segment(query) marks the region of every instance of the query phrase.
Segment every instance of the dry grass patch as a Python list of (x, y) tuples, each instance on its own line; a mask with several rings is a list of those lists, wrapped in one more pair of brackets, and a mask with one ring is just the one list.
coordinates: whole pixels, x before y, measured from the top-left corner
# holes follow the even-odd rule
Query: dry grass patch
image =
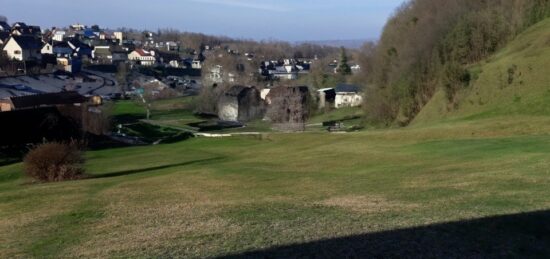
[[(154, 254), (158, 255), (173, 250), (187, 256), (192, 255), (196, 256), (207, 250), (208, 243), (196, 243), (195, 237), (233, 235), (240, 231), (240, 227), (229, 222), (218, 215), (225, 207), (230, 206), (231, 201), (221, 200), (207, 190), (211, 188), (225, 189), (229, 188), (227, 183), (212, 181), (206, 189), (201, 176), (190, 176), (166, 175), (158, 177), (149, 178), (118, 185), (117, 188), (105, 190), (101, 195), (105, 197), (111, 197), (109, 203), (104, 207), (105, 217), (90, 230), (92, 234), (90, 239), (79, 245), (71, 248), (69, 253), (73, 256), (96, 257), (101, 257), (123, 255), (139, 255)], [(162, 195), (158, 192), (162, 189)]]
[(316, 204), (329, 207), (336, 207), (355, 212), (371, 214), (372, 213), (379, 213), (391, 211), (399, 211), (410, 210), (419, 207), (417, 204), (407, 203), (388, 199), (383, 197), (375, 196), (353, 195), (347, 195), (349, 196), (332, 197)]

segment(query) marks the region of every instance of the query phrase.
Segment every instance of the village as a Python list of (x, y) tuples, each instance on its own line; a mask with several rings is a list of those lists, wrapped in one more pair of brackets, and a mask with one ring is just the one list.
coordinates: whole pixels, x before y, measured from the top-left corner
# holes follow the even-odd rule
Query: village
[[(353, 108), (356, 112), (363, 103), (363, 86), (348, 83), (342, 78), (360, 71), (360, 64), (347, 64), (348, 58), (343, 48), (328, 49), (316, 46), (329, 54), (319, 54), (313, 50), (307, 54), (288, 48), (277, 53), (267, 51), (250, 42), (233, 42), (226, 44), (217, 39), (200, 39), (186, 46), (172, 31), (159, 32), (102, 29), (97, 25), (73, 24), (67, 27), (43, 29), (39, 26), (18, 22), (10, 24), (6, 20), (0, 22), (0, 118), (13, 125), (5, 136), (20, 134), (21, 138), (11, 138), (10, 144), (38, 141), (45, 138), (61, 139), (91, 134), (95, 136), (106, 136), (129, 143), (143, 143), (129, 130), (121, 130), (126, 126), (145, 121), (150, 122), (151, 107), (155, 102), (170, 100), (174, 103), (186, 103), (193, 98), (194, 103), (185, 107), (185, 112), (192, 111), (195, 119), (207, 117), (202, 124), (215, 125), (214, 130), (229, 128), (245, 128), (250, 124), (264, 123), (268, 125), (265, 129), (286, 132), (306, 131), (312, 116), (338, 109)], [(145, 117), (131, 121), (116, 119), (112, 106), (130, 104), (143, 110)], [(340, 131), (348, 130), (341, 121), (333, 120), (318, 122), (324, 129)], [(67, 125), (49, 125), (50, 130), (44, 130), (42, 126), (52, 113), (59, 118), (57, 122), (68, 120)], [(180, 131), (196, 133), (203, 131), (205, 127), (175, 127)], [(54, 134), (51, 129), (57, 131), (68, 125), (72, 126), (61, 131), (81, 132), (70, 134)], [(317, 85), (313, 77), (316, 73), (321, 75), (326, 82)], [(161, 126), (174, 128), (173, 122)], [(25, 117), (35, 118), (28, 122)]]

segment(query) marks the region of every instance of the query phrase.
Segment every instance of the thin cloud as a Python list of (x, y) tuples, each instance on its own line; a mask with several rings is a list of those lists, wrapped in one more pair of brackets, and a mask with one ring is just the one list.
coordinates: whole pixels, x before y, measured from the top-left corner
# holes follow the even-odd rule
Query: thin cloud
[(255, 1), (247, 0), (191, 0), (189, 1), (200, 3), (212, 4), (221, 5), (251, 9), (268, 11), (285, 12), (291, 11), (290, 9), (283, 6), (274, 5), (262, 3), (259, 3)]

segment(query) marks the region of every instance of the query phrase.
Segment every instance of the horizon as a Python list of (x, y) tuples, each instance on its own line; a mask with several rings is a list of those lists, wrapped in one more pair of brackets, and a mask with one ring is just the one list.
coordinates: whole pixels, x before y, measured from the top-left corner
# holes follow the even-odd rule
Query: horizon
[[(174, 29), (187, 32), (201, 33), (216, 36), (225, 36), (237, 39), (268, 40), (276, 40), (289, 42), (374, 40), (378, 39), (387, 20), (398, 6), (405, 0), (392, 0), (381, 3), (373, 0), (344, 0), (337, 3), (332, 1), (317, 2), (310, 0), (296, 2), (289, 0), (256, 2), (249, 0), (164, 0), (156, 12), (160, 14), (150, 13), (151, 5), (142, 0), (130, 2), (126, 0), (114, 2), (105, 0), (100, 0), (93, 4), (102, 8), (83, 8), (78, 4), (85, 2), (80, 0), (75, 1), (63, 0), (27, 1), (5, 0), (3, 16), (7, 17), (10, 23), (19, 21), (40, 26), (44, 28), (63, 27), (77, 23), (88, 25), (96, 24), (103, 28), (115, 29), (126, 28), (141, 30)], [(64, 10), (64, 15), (49, 16), (41, 10), (47, 9)], [(126, 12), (118, 11), (132, 5), (132, 10)], [(125, 17), (123, 22), (120, 17)], [(309, 32), (305, 36), (304, 31)], [(255, 22), (261, 20), (266, 22)]]

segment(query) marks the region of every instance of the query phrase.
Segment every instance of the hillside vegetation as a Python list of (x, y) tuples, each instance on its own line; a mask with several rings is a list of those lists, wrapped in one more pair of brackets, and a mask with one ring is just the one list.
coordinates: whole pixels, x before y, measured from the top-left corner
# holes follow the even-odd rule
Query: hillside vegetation
[(550, 73), (548, 73), (550, 66), (550, 19), (546, 19), (530, 28), (520, 35), (503, 49), (482, 62), (468, 67), (469, 73), (473, 75), (471, 84), (457, 92), (456, 103), (449, 103), (443, 89), (439, 90), (418, 115), (413, 123), (414, 125), (451, 119), (478, 119), (502, 116), (550, 116)]
[[(363, 60), (367, 62), (365, 72), (369, 87), (365, 104), (369, 120), (388, 124), (397, 123), (401, 125), (408, 125), (436, 93), (445, 97), (445, 102), (453, 106), (460, 102), (459, 92), (471, 85), (472, 80), (476, 80), (477, 72), (471, 70), (472, 66), (484, 60), (506, 46), (508, 42), (526, 29), (550, 15), (550, 0), (451, 0), (443, 2), (436, 0), (413, 0), (405, 3), (387, 23), (379, 43), (373, 48), (366, 47)], [(533, 46), (534, 49), (543, 46)]]

